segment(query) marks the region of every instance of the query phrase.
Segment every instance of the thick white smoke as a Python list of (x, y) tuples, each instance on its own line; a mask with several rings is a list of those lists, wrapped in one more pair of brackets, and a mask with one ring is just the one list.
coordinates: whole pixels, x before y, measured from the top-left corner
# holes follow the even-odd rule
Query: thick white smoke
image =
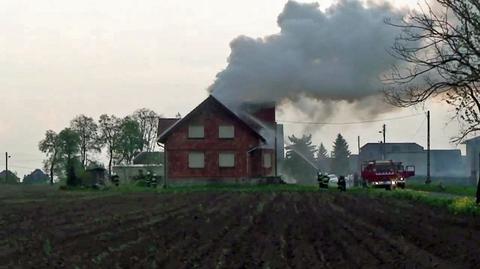
[[(231, 42), (231, 54), (228, 59), (228, 66), (218, 74), (216, 80), (209, 89), (217, 98), (228, 104), (237, 104), (243, 102), (274, 102), (278, 104), (291, 101), (298, 102), (301, 97), (314, 98), (322, 102), (343, 101), (354, 102), (354, 109), (363, 110), (363, 104), (368, 102), (384, 88), (381, 78), (392, 66), (399, 63), (386, 51), (391, 47), (399, 33), (397, 29), (384, 23), (385, 18), (400, 19), (409, 11), (396, 9), (387, 3), (371, 3), (365, 5), (356, 0), (342, 0), (324, 11), (320, 10), (318, 3), (304, 4), (291, 1), (286, 4), (283, 11), (278, 17), (278, 25), (281, 29), (280, 33), (256, 39), (242, 35)], [(379, 109), (392, 109), (384, 105), (375, 109), (367, 108), (366, 114), (379, 113)]]

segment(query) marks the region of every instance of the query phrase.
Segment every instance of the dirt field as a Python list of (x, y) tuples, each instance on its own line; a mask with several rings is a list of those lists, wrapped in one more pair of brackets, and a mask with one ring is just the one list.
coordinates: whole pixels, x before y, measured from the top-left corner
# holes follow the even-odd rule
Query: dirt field
[(356, 195), (323, 192), (240, 193), (225, 192), (166, 194), (97, 195), (69, 194), (40, 195), (38, 191), (25, 191), (18, 200), (14, 195), (0, 195), (0, 268), (97, 268), (348, 268), (480, 268), (480, 221), (472, 217), (453, 216), (445, 211), (403, 201), (391, 200), (378, 200)]

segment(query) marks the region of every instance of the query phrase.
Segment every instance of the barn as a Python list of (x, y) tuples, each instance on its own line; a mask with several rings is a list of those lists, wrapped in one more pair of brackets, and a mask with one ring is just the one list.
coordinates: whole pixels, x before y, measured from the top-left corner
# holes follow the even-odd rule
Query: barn
[(211, 95), (182, 119), (163, 118), (159, 120), (158, 142), (163, 144), (165, 155), (165, 177), (169, 182), (180, 183), (235, 182), (255, 182), (274, 177), (278, 175), (278, 160), (283, 158), (283, 129), (278, 126), (276, 122), (274, 104), (244, 104), (235, 111), (231, 110)]

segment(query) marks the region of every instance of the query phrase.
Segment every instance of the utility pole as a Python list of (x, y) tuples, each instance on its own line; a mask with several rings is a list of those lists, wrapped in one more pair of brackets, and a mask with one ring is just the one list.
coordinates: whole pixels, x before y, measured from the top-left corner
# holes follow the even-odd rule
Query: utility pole
[(386, 140), (386, 124), (383, 124), (382, 131), (380, 131), (378, 132), (383, 134), (383, 138), (382, 153), (382, 159), (385, 160), (386, 158), (386, 144), (385, 146)]
[(164, 144), (164, 176), (163, 187), (165, 190), (168, 186), (168, 158), (166, 146)]
[(430, 111), (427, 111), (427, 177), (425, 182), (426, 184), (430, 184), (431, 183), (430, 164)]
[[(357, 170), (356, 172), (357, 174), (355, 178), (354, 174), (354, 182), (356, 178), (358, 182), (359, 175), (361, 175), (361, 169), (362, 171), (361, 164), (362, 164), (360, 156), (360, 149), (361, 151), (360, 142), (360, 136), (358, 136), (357, 139), (358, 155), (357, 166)], [(353, 183), (356, 184), (356, 182)]]
[[(476, 199), (476, 204), (479, 205), (480, 205), (480, 173), (479, 175), (477, 184)], [(479, 169), (480, 167), (480, 161), (479, 163)], [(479, 159), (480, 157), (480, 152), (479, 154)]]
[(386, 124), (383, 124), (383, 142), (385, 145), (386, 141)]
[(357, 140), (358, 153), (360, 156), (360, 135), (359, 137), (358, 135)]
[(275, 123), (275, 138), (274, 145), (275, 165), (275, 177), (278, 177), (278, 144), (277, 136), (278, 134), (278, 125), (279, 124)]

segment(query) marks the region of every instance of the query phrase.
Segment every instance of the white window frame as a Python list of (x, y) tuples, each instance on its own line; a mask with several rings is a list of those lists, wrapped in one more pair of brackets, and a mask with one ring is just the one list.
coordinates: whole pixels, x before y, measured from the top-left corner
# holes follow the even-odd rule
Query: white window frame
[[(218, 129), (218, 137), (221, 139), (233, 139), (235, 136), (235, 127), (232, 125), (220, 125)], [(228, 129), (232, 128), (231, 129), (231, 130)]]
[[(262, 160), (263, 168), (272, 168), (272, 154), (270, 153), (263, 153)], [(266, 161), (268, 160), (268, 162)], [(268, 156), (268, 159), (267, 158)]]
[[(205, 138), (205, 129), (203, 125), (189, 125), (188, 128), (188, 138), (191, 139), (201, 139)], [(196, 131), (200, 132), (201, 129), (201, 136), (200, 134), (196, 134)]]
[[(188, 155), (188, 167), (194, 169), (200, 169), (205, 168), (205, 153), (203, 152), (189, 152)], [(202, 158), (201, 164), (195, 164), (194, 157), (196, 155), (198, 157), (202, 156), (203, 160)]]
[[(236, 157), (234, 152), (220, 152), (218, 156), (219, 162), (219, 167), (222, 168), (234, 168), (236, 163)], [(222, 156), (227, 156), (228, 155), (233, 157), (233, 163), (231, 164), (229, 163), (227, 164), (223, 163), (222, 165)], [(223, 159), (224, 161), (225, 157)]]

